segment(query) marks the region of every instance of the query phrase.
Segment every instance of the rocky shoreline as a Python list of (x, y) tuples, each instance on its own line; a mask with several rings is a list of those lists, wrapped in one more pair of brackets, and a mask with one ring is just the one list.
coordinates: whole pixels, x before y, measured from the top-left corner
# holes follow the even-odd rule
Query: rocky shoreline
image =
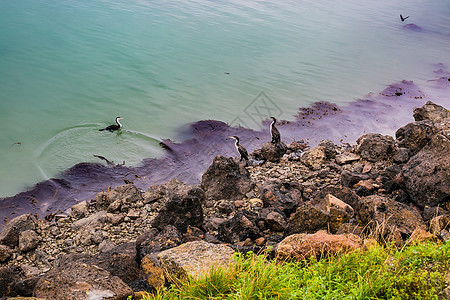
[(31, 296), (46, 299), (124, 299), (133, 294), (138, 298), (142, 291), (151, 292), (158, 288), (202, 273), (210, 265), (230, 263), (233, 251), (269, 251), (273, 255), (299, 259), (362, 247), (368, 238), (382, 243), (391, 241), (400, 246), (411, 241), (433, 240), (448, 241), (450, 237), (450, 112), (442, 106), (430, 102), (414, 110), (414, 121), (398, 129), (395, 138), (382, 134), (368, 133), (358, 138), (355, 145), (324, 140), (312, 148), (302, 141), (294, 141), (288, 145), (266, 143), (252, 153), (253, 160), (249, 163), (218, 155), (202, 176), (201, 185), (187, 185), (175, 178), (162, 185), (155, 185), (143, 191), (132, 182), (98, 194), (90, 201), (83, 201), (73, 206), (69, 215), (49, 215), (43, 220), (29, 214), (19, 216), (9, 221), (0, 234), (0, 297)]

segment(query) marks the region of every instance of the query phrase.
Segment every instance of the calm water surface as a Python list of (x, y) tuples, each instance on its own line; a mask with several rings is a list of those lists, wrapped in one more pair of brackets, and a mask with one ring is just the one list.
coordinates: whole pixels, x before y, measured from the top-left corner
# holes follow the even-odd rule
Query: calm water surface
[[(388, 84), (405, 79), (420, 83), (432, 78), (438, 62), (450, 67), (450, 2), (446, 0), (422, 1), (358, 1), (354, 0), (312, 1), (173, 1), (131, 0), (99, 1), (1, 0), (0, 5), (0, 144), (0, 197), (13, 195), (79, 162), (96, 160), (94, 153), (128, 165), (138, 165), (143, 158), (156, 157), (162, 153), (158, 145), (161, 138), (176, 138), (178, 130), (185, 124), (203, 119), (215, 119), (227, 122), (244, 122), (247, 127), (258, 128), (259, 118), (249, 118), (244, 110), (262, 91), (279, 109), (279, 118), (292, 119), (298, 109), (320, 100), (344, 104), (371, 92), (379, 92)], [(116, 116), (124, 117), (122, 134), (97, 131), (113, 122)], [(402, 28), (407, 23), (414, 23), (420, 30)], [(405, 23), (400, 22), (399, 13), (411, 16)]]

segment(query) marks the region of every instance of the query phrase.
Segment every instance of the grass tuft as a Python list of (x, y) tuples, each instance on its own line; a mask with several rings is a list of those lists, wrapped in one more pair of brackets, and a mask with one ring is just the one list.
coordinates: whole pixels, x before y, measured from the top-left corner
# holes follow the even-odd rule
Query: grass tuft
[(246, 254), (235, 254), (234, 259), (235, 263), (227, 268), (214, 268), (204, 277), (196, 279), (191, 278), (189, 282), (179, 287), (174, 286), (160, 290), (156, 294), (143, 298), (148, 300), (153, 299), (289, 299), (436, 299), (445, 287), (445, 276), (449, 269), (450, 251), (450, 242), (443, 244), (429, 242), (422, 244), (413, 244), (401, 249), (391, 246), (374, 246), (369, 249), (337, 255), (319, 260), (312, 257), (308, 260), (299, 262), (275, 260), (268, 260), (267, 256), (250, 253)]

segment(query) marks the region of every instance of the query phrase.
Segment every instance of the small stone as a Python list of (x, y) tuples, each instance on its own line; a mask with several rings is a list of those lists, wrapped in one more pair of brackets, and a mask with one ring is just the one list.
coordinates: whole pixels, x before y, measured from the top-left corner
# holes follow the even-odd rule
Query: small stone
[(262, 205), (263, 203), (261, 199), (257, 198), (251, 198), (253, 199), (249, 199), (249, 202), (253, 205)]
[(235, 202), (234, 200), (234, 205), (236, 208), (240, 208), (244, 205), (244, 201), (240, 200), (236, 200)]
[(4, 245), (0, 245), (0, 262), (6, 262), (12, 255), (12, 250), (8, 247)]
[(344, 153), (337, 155), (336, 155), (335, 159), (337, 164), (341, 165), (349, 163), (360, 160), (360, 156), (351, 152), (344, 152)]
[(263, 237), (259, 237), (261, 238), (257, 238), (255, 241), (255, 244), (258, 246), (263, 246), (265, 243), (265, 238)]

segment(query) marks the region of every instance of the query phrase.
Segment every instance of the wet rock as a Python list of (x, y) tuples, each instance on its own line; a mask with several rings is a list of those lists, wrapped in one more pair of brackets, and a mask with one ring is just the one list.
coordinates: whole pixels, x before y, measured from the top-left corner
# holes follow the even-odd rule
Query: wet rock
[(235, 244), (241, 241), (245, 241), (248, 237), (252, 240), (260, 237), (263, 235), (257, 225), (258, 219), (258, 215), (254, 212), (242, 209), (237, 212), (232, 218), (220, 224), (218, 230), (218, 238), (226, 243), (230, 243)]
[(79, 220), (75, 222), (71, 225), (72, 229), (72, 230), (77, 231), (82, 229), (86, 231), (92, 231), (96, 228), (100, 227), (108, 221), (109, 221), (106, 211), (100, 211), (96, 213), (85, 218)]
[(361, 157), (358, 155), (351, 152), (346, 151), (344, 153), (336, 155), (335, 159), (337, 164), (341, 165), (349, 163), (360, 160)]
[(161, 209), (151, 224), (156, 228), (161, 230), (168, 225), (173, 225), (182, 233), (186, 232), (188, 226), (200, 227), (203, 222), (203, 214), (202, 203), (205, 199), (205, 195), (202, 189), (198, 188), (192, 188), (184, 194), (176, 194), (168, 201), (165, 204)]
[(366, 174), (362, 173), (352, 172), (345, 170), (344, 170), (341, 175), (341, 179), (342, 185), (349, 187), (353, 187), (356, 184), (362, 180), (366, 180), (370, 179), (370, 176)]
[(323, 148), (325, 152), (326, 158), (330, 160), (335, 158), (336, 154), (336, 145), (330, 140), (322, 140), (318, 145), (318, 146)]
[(434, 122), (440, 122), (446, 118), (450, 118), (450, 111), (441, 106), (436, 104), (431, 101), (428, 101), (425, 105), (420, 108), (415, 108), (413, 112), (414, 119), (417, 121), (428, 120), (430, 120)]
[(324, 257), (338, 253), (350, 252), (362, 247), (362, 240), (357, 236), (352, 234), (336, 235), (332, 235), (328, 234), (324, 231), (320, 231), (314, 234), (295, 234), (287, 237), (279, 243), (276, 251), (279, 256), (287, 258), (302, 260), (307, 259), (311, 256), (314, 256), (318, 258)]
[(12, 255), (12, 249), (7, 246), (4, 245), (0, 245), (0, 263), (3, 263), (7, 261)]
[(214, 266), (229, 266), (232, 262), (232, 255), (234, 254), (234, 250), (224, 245), (213, 244), (202, 241), (193, 241), (162, 252), (157, 256), (162, 268), (168, 276), (169, 281), (176, 283), (180, 280), (185, 282), (190, 277), (198, 278), (206, 273)]
[(181, 236), (177, 228), (171, 225), (168, 225), (160, 232), (154, 228), (143, 234), (139, 236), (136, 240), (136, 246), (138, 253), (138, 261), (142, 258), (149, 255), (153, 254), (158, 253), (164, 250), (175, 247), (182, 243)]
[(406, 148), (410, 150), (410, 156), (414, 155), (418, 152), (430, 141), (433, 136), (437, 131), (437, 129), (431, 121), (427, 120), (426, 121), (422, 121), (410, 123), (402, 127), (397, 130), (395, 135), (397, 140), (398, 146)]
[(39, 236), (35, 231), (31, 230), (26, 230), (19, 233), (19, 243), (18, 248), (19, 246), (19, 251), (23, 253), (34, 249), (37, 247), (40, 241), (40, 237)]
[(221, 156), (217, 156), (210, 167), (203, 173), (201, 186), (205, 193), (206, 199), (220, 200), (218, 199), (236, 200), (244, 198), (246, 194), (254, 188), (254, 183), (251, 181), (249, 173), (245, 168), (241, 167), (235, 162), (233, 158), (228, 158)]
[(109, 212), (122, 211), (126, 211), (130, 204), (138, 202), (143, 200), (142, 194), (138, 188), (132, 184), (128, 184), (117, 187), (109, 192), (104, 192), (97, 194), (96, 201), (96, 205), (98, 210), (105, 210), (105, 209)]
[(262, 160), (272, 162), (278, 162), (288, 150), (288, 147), (282, 142), (276, 144), (269, 142), (267, 142), (259, 149), (256, 150), (250, 155), (257, 160)]
[(82, 263), (76, 262), (59, 267), (53, 269), (43, 276), (38, 282), (35, 288), (35, 296), (47, 299), (101, 299), (105, 298), (112, 299), (127, 299), (133, 292), (129, 286), (116, 276), (113, 276), (107, 271), (94, 265), (90, 265)]
[(436, 134), (426, 146), (422, 150), (412, 157), (403, 168), (401, 174), (401, 178), (407, 193), (412, 201), (418, 206), (422, 208), (426, 206), (435, 206), (450, 200), (450, 154), (450, 138), (444, 134)]
[(404, 240), (411, 235), (414, 230), (419, 227), (425, 229), (425, 224), (423, 221), (419, 211), (405, 204), (397, 202), (381, 196), (374, 195), (362, 198), (357, 210), (358, 225), (372, 229), (370, 230), (383, 238), (390, 238), (389, 236), (395, 236), (395, 234), (400, 234), (402, 239)]
[(269, 180), (264, 182), (260, 188), (261, 194), (261, 198), (263, 202), (264, 207), (272, 207), (276, 209), (281, 211), (288, 217), (292, 214), (303, 201), (302, 196), (302, 188), (300, 185), (293, 182), (287, 182), (276, 179), (274, 180)]
[(382, 160), (386, 160), (390, 158), (394, 152), (394, 140), (392, 137), (374, 133), (370, 133), (364, 135), (357, 139), (357, 146), (356, 151), (362, 158), (372, 162), (376, 162)]
[(79, 203), (73, 206), (72, 206), (70, 215), (75, 219), (77, 219), (84, 218), (88, 213), (89, 207), (89, 203), (88, 205), (87, 201), (83, 201)]
[(0, 244), (2, 244), (13, 248), (17, 246), (19, 242), (19, 236), (20, 232), (27, 230), (34, 230), (36, 226), (35, 221), (32, 219), (31, 214), (24, 214), (13, 219), (9, 221), (0, 233)]

